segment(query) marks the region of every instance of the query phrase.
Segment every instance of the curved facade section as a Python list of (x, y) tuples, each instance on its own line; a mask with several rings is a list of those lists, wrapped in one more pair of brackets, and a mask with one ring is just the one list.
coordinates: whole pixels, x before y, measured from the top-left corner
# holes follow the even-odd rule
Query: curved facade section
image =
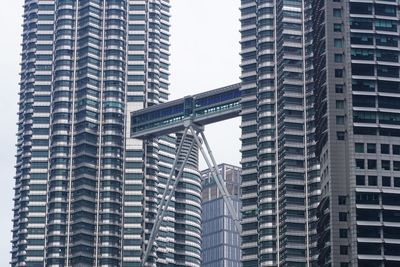
[[(193, 147), (186, 164), (180, 181), (175, 192), (175, 227), (176, 231), (175, 236), (175, 266), (201, 266), (201, 186), (201, 177), (198, 168), (198, 158), (199, 148), (191, 134), (187, 134), (180, 154), (177, 154), (178, 160), (176, 171), (176, 174), (181, 167), (185, 157), (189, 151), (192, 141), (193, 143)], [(182, 140), (182, 133), (177, 133), (177, 147)]]
[(46, 199), (48, 175), (49, 133), (49, 122), (52, 75), (52, 65), (54, 5), (53, 1), (46, 1), (30, 0), (24, 2), (20, 84), (19, 98), (17, 143), (15, 186), (15, 194), (14, 198), (11, 261), (11, 266), (23, 266), (39, 264), (43, 262), (45, 256), (44, 252), (45, 246), (44, 238), (46, 226)]

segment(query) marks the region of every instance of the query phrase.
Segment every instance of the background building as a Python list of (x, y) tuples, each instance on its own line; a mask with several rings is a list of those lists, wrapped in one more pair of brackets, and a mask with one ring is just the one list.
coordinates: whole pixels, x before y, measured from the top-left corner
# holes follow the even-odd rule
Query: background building
[(318, 234), (319, 266), (400, 266), (400, 214), (398, 208), (400, 201), (400, 129), (399, 22), (398, 1), (373, 2), (363, 1), (323, 1), (313, 0), (315, 89), (316, 93), (316, 118), (318, 147), (317, 152), (321, 166), (321, 180), (322, 198), (318, 210)]
[[(202, 181), (202, 266), (205, 267), (211, 267), (224, 266), (237, 267), (241, 267), (240, 256), (240, 236), (231, 217), (209, 169), (201, 171)], [(218, 164), (219, 171), (225, 183), (233, 201), (233, 205), (238, 212), (240, 211), (240, 168), (226, 164)]]
[[(138, 0), (116, 1), (96, 0), (76, 1), (25, 0), (24, 13), (19, 110), (12, 249), (12, 266), (78, 266), (142, 266), (141, 259), (153, 223), (159, 197), (162, 193), (175, 155), (175, 136), (167, 136), (144, 142), (129, 138), (129, 114), (134, 110), (166, 101), (168, 97), (169, 39), (169, 0)], [(200, 266), (200, 175), (192, 170), (186, 177), (196, 185), (192, 190), (183, 186), (174, 196), (181, 201), (190, 197), (195, 205), (192, 216), (182, 215), (177, 204), (171, 206), (162, 226), (151, 259), (159, 265)], [(174, 230), (188, 228), (194, 233), (190, 243), (183, 245), (181, 235)]]
[(251, 0), (241, 0), (241, 50), (242, 111), (241, 115), (242, 167), (242, 240), (243, 266), (315, 266), (317, 260), (316, 249), (316, 210), (320, 193), (319, 180), (319, 166), (315, 153), (315, 137), (313, 89), (311, 1)]

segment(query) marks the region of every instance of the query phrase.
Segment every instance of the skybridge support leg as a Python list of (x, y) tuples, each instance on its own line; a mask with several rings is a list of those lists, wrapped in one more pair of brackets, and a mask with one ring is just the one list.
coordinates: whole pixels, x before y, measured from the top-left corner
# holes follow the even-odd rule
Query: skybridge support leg
[[(214, 179), (226, 205), (231, 216), (235, 224), (237, 230), (241, 235), (242, 229), (238, 215), (233, 205), (233, 202), (229, 193), (226, 187), (226, 184), (218, 170), (218, 166), (213, 155), (204, 133), (202, 129), (195, 132), (192, 126), (190, 126), (190, 130), (191, 130), (206, 163), (211, 172)], [(202, 144), (198, 136), (200, 134), (206, 147), (208, 154), (205, 151), (202, 146)], [(210, 157), (213, 165), (212, 166), (208, 157)]]
[[(187, 153), (176, 177), (173, 186), (171, 190), (168, 189), (171, 183), (173, 175), (175, 171), (179, 156), (178, 156), (181, 152), (185, 139), (187, 135), (188, 129), (185, 129), (179, 146), (177, 151), (177, 155), (175, 159), (168, 179), (166, 185), (163, 195), (160, 201), (159, 208), (155, 220), (153, 227), (150, 233), (150, 237), (143, 257), (143, 261), (142, 263), (144, 267), (148, 257), (151, 250), (156, 237), (157, 237), (158, 233), (160, 227), (171, 200), (174, 192), (181, 177), (185, 166), (188, 160), (194, 145), (194, 140), (192, 141), (189, 149)], [(169, 191), (169, 194), (166, 199), (167, 191)], [(164, 205), (165, 199), (166, 203)]]
[[(240, 235), (242, 230), (238, 215), (233, 205), (233, 203), (224, 181), (221, 176), (218, 170), (218, 166), (213, 155), (210, 147), (205, 136), (203, 127), (195, 125), (190, 121), (185, 121), (185, 129), (180, 143), (178, 147), (177, 154), (175, 159), (162, 197), (159, 206), (153, 227), (150, 233), (150, 237), (143, 257), (142, 265), (145, 266), (150, 253), (162, 222), (176, 188), (181, 177), (186, 164), (196, 142), (207, 165), (211, 172), (212, 176), (216, 183), (231, 216)], [(194, 138), (191, 142), (189, 150), (186, 154), (175, 180), (172, 188), (169, 190), (169, 187), (178, 162), (179, 156), (181, 154), (183, 145), (186, 137), (189, 131), (190, 131)], [(207, 153), (204, 149), (202, 145), (203, 144), (199, 137), (199, 134), (206, 147)], [(169, 192), (168, 197), (167, 194), (168, 189)], [(211, 163), (209, 158), (209, 157), (211, 158)]]

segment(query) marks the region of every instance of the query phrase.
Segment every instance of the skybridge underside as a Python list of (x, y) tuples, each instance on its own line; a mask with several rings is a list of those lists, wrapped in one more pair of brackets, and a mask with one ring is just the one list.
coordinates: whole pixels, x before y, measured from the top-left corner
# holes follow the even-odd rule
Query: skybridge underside
[(190, 119), (192, 123), (202, 126), (224, 120), (239, 116), (241, 109), (240, 100), (241, 96), (240, 91), (240, 83), (224, 87), (187, 97), (156, 105), (140, 110), (131, 113), (131, 137), (135, 138), (144, 139), (150, 138), (185, 130), (184, 122)]
[[(153, 244), (157, 237), (160, 226), (182, 174), (184, 168), (196, 142), (196, 144), (213, 175), (215, 181), (231, 216), (239, 233), (241, 233), (241, 225), (225, 183), (219, 173), (217, 164), (204, 133), (204, 125), (220, 121), (239, 116), (241, 109), (240, 99), (241, 101), (240, 84), (234, 84), (229, 86), (224, 87), (187, 97), (156, 105), (140, 110), (131, 113), (131, 137), (142, 139), (146, 139), (182, 131), (183, 135), (177, 150), (176, 155), (181, 155), (183, 145), (186, 141), (186, 135), (191, 134), (194, 139), (190, 141), (191, 144), (178, 171), (177, 166), (179, 156), (175, 157), (173, 165), (166, 183), (166, 188), (170, 188), (170, 190), (165, 190), (160, 200), (157, 213), (143, 257), (142, 266), (152, 266), (153, 259), (149, 256), (154, 253)], [(146, 265), (148, 259), (150, 259), (149, 265)], [(171, 179), (175, 176), (175, 180)]]

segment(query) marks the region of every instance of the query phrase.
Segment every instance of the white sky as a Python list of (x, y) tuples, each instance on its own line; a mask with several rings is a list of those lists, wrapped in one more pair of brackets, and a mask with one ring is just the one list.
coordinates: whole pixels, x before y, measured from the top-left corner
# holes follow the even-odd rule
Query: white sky
[[(240, 61), (239, 52), (239, 0), (171, 0), (172, 9), (171, 26), (171, 99), (182, 97), (213, 89), (238, 82), (240, 73), (239, 65)], [(18, 90), (21, 34), (22, 30), (22, 0), (7, 1), (7, 5), (0, 10), (0, 24), (2, 36), (0, 43), (0, 144), (0, 266), (8, 266), (10, 258), (11, 238), (12, 199), (13, 197), (15, 153)], [(240, 141), (239, 118), (229, 120), (207, 126), (205, 133), (208, 138), (218, 164), (224, 162), (238, 165), (240, 158)], [(206, 165), (201, 162), (201, 169)]]

